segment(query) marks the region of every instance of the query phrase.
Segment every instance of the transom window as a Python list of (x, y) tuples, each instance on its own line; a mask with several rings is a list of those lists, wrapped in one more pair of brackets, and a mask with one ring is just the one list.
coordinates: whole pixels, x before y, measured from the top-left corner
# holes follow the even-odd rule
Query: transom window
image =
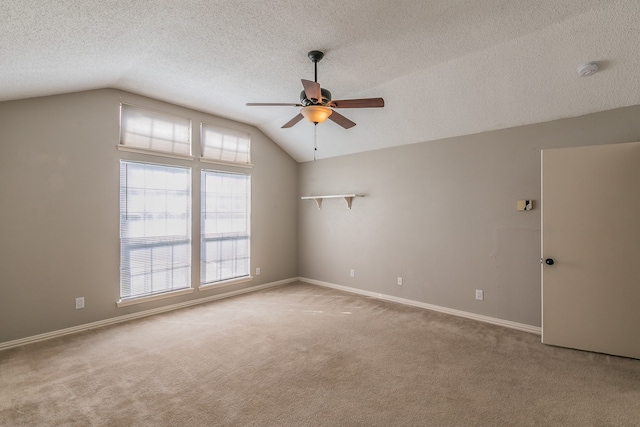
[(165, 153), (184, 156), (191, 156), (191, 121), (188, 119), (140, 107), (125, 104), (121, 104), (121, 125), (120, 144), (124, 147), (148, 151)]
[(250, 135), (247, 133), (224, 127), (205, 123), (201, 123), (202, 159), (218, 162), (231, 163), (242, 165), (250, 165)]

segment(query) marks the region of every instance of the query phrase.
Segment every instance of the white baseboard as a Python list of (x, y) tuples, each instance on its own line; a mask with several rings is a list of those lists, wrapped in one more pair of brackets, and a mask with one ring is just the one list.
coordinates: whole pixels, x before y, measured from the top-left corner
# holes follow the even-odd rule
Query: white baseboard
[(63, 329), (19, 339), (0, 343), (0, 351), (7, 349), (93, 329), (137, 319), (230, 297), (299, 281), (361, 295), (426, 309), (479, 321), (535, 334), (541, 335), (541, 328), (534, 326), (476, 314), (411, 300), (349, 287), (302, 277), (297, 277), (255, 286), (202, 298), (125, 315)]
[(541, 328), (539, 327), (481, 315), (454, 309), (402, 298), (339, 285), (307, 278), (299, 277), (298, 280), (307, 283), (335, 289), (352, 293), (407, 305), (426, 309), (456, 316), (492, 324), (531, 333), (541, 335)]
[(42, 341), (71, 334), (128, 321), (192, 306), (247, 293), (253, 292), (294, 282), (298, 280), (297, 277), (241, 289), (211, 296), (188, 301), (116, 317), (102, 320), (46, 333), (10, 341), (0, 343), (0, 351), (11, 348)]

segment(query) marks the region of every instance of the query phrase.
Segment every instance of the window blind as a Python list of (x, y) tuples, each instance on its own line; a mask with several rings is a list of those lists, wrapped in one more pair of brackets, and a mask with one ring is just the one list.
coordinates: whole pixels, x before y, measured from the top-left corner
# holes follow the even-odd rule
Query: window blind
[(201, 125), (202, 158), (217, 161), (246, 165), (250, 165), (250, 134), (229, 128), (203, 123)]
[(191, 271), (191, 170), (187, 168), (120, 161), (120, 295), (122, 299), (151, 295), (190, 287)]
[(121, 125), (120, 144), (126, 147), (180, 155), (191, 156), (191, 120), (152, 110), (121, 103)]
[(248, 276), (250, 272), (250, 195), (251, 179), (250, 175), (202, 170), (201, 176), (201, 280), (203, 284), (211, 283)]

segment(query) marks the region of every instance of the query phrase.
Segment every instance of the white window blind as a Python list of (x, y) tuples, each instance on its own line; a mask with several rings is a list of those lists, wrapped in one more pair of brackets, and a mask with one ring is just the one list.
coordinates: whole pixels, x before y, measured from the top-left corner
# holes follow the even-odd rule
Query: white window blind
[(206, 284), (248, 276), (250, 272), (250, 197), (251, 179), (250, 175), (202, 170), (201, 175), (201, 283)]
[(186, 168), (121, 161), (120, 170), (120, 265), (121, 271), (120, 288), (121, 300), (166, 292), (190, 287), (191, 269), (191, 168)]
[(201, 123), (202, 158), (210, 160), (245, 165), (250, 165), (250, 134), (232, 129), (205, 123)]
[(187, 156), (191, 156), (191, 120), (152, 110), (125, 104), (121, 104), (121, 125), (120, 144), (125, 147)]

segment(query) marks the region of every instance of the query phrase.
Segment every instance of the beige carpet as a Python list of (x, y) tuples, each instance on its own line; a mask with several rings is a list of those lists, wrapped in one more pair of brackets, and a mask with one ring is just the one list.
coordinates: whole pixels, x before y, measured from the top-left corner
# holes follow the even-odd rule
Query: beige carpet
[(226, 426), (640, 426), (640, 361), (540, 345), (539, 336), (306, 284), (298, 283), (0, 352), (0, 425), (7, 426)]

